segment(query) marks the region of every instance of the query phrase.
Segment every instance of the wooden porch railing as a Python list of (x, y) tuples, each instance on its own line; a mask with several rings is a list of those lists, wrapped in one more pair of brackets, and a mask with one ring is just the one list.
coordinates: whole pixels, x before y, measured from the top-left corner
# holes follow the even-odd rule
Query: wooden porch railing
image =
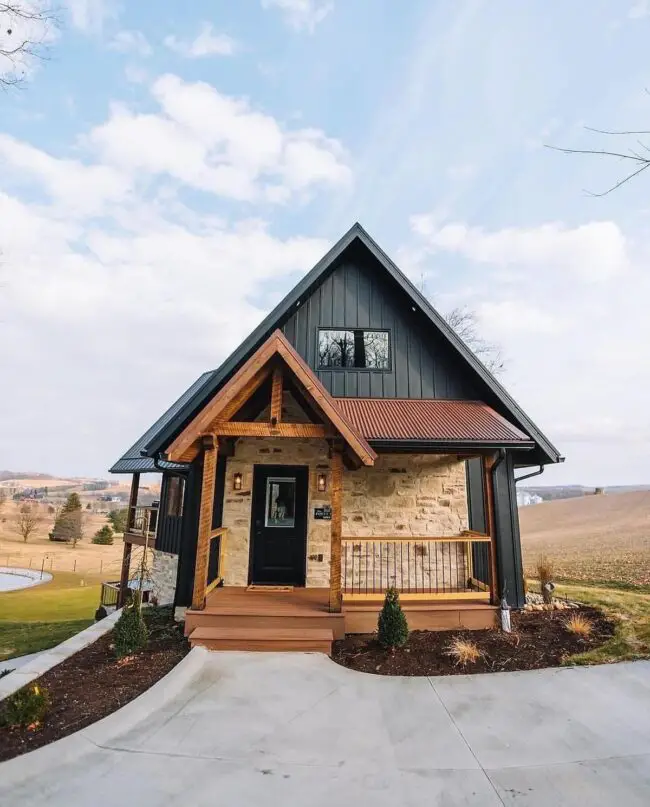
[(366, 538), (343, 538), (341, 567), (342, 593), (344, 597), (360, 599), (381, 596), (390, 587), (395, 587), (405, 598), (475, 599), (490, 599), (491, 541), (489, 536), (473, 533), (464, 533), (458, 536), (432, 537), (415, 537), (411, 536)]
[(204, 608), (206, 596), (224, 580), (226, 541), (228, 531), (226, 527), (220, 527), (210, 532), (207, 546), (206, 561), (204, 565), (205, 575), (199, 575), (198, 571), (201, 565), (198, 557), (196, 565), (197, 575), (195, 579), (192, 608)]
[(158, 519), (159, 504), (150, 506), (133, 506), (129, 507), (128, 512), (127, 524), (125, 534), (136, 535), (142, 537), (155, 538)]

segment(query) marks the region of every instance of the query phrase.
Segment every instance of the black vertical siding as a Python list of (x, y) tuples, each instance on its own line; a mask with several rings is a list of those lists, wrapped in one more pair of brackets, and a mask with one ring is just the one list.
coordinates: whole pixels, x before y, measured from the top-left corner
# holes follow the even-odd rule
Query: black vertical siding
[(495, 512), (498, 580), (499, 596), (505, 594), (508, 602), (512, 607), (521, 608), (525, 603), (521, 546), (514, 474), (514, 462), (511, 454), (507, 454), (506, 459), (498, 466), (494, 475)]
[(187, 478), (184, 503), (182, 536), (180, 546), (175, 602), (175, 606), (187, 606), (191, 605), (198, 535), (202, 478), (203, 467), (201, 457), (193, 462)]
[[(466, 368), (461, 369), (460, 364), (440, 335), (420, 318), (421, 314), (413, 311), (407, 297), (360, 257), (356, 259), (350, 258), (336, 267), (310, 295), (304, 298), (283, 325), (284, 334), (319, 377), (326, 388), (335, 396), (348, 397), (459, 398), (470, 399), (477, 397), (472, 378)], [(390, 333), (391, 353), (391, 368), (387, 371), (349, 370), (317, 370), (317, 331), (323, 327), (388, 329)]]
[(222, 454), (218, 454), (215, 476), (215, 481), (213, 507), (212, 530), (222, 526), (223, 509), (224, 499), (225, 484), (227, 457)]
[(178, 554), (180, 549), (183, 516), (172, 516), (168, 515), (168, 493), (169, 481), (173, 476), (169, 474), (163, 474), (161, 486), (161, 495), (156, 534), (155, 548), (161, 551), (174, 554)]

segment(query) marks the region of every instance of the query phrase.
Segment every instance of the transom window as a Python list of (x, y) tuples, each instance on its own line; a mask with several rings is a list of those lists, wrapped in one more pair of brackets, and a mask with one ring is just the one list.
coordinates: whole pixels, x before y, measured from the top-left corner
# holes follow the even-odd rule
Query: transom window
[(320, 368), (340, 368), (388, 370), (390, 365), (390, 354), (389, 335), (388, 331), (382, 331), (362, 329), (321, 329), (318, 333), (318, 362)]

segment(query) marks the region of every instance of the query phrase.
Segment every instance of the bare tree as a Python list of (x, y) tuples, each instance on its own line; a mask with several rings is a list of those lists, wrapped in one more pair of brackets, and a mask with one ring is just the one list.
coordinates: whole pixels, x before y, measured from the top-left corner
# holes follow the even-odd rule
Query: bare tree
[(499, 375), (505, 371), (505, 361), (500, 346), (484, 339), (479, 333), (476, 313), (464, 305), (453, 309), (444, 315), (445, 320), (476, 356), (493, 375)]
[[(614, 158), (626, 164), (626, 169), (622, 178), (605, 190), (600, 192), (587, 191), (591, 196), (600, 197), (604, 196), (619, 188), (650, 167), (650, 145), (642, 141), (645, 136), (650, 143), (650, 131), (644, 130), (635, 131), (631, 130), (627, 131), (605, 130), (585, 127), (588, 131), (614, 138), (617, 145), (612, 149), (576, 149), (547, 145), (547, 147), (567, 154), (586, 154)], [(627, 138), (624, 143), (620, 138)], [(633, 137), (634, 143), (630, 142)]]
[(24, 81), (32, 61), (36, 58), (43, 58), (47, 42), (51, 39), (56, 22), (56, 18), (47, 0), (15, 0), (8, 2), (0, 1), (0, 89), (19, 85)]
[(39, 513), (37, 505), (24, 504), (20, 507), (17, 520), (15, 526), (16, 531), (22, 536), (24, 542), (27, 542), (32, 533), (36, 530), (42, 519)]

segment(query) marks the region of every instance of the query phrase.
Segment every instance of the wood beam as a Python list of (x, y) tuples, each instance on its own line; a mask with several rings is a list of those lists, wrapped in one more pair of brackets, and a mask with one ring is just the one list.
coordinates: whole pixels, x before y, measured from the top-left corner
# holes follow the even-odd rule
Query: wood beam
[(487, 531), (490, 538), (490, 600), (492, 605), (497, 605), (499, 601), (499, 594), (497, 572), (496, 537), (496, 525), (495, 512), (494, 489), (492, 471), (495, 461), (494, 456), (483, 458), (484, 488), (486, 511)]
[(273, 369), (272, 380), (270, 419), (272, 425), (280, 424), (282, 417), (283, 378), (282, 370), (279, 366)]
[[(125, 540), (123, 554), (117, 605), (118, 608), (122, 607), (125, 603), (129, 580), (130, 570), (130, 563), (132, 547), (131, 543)], [(133, 509), (137, 506), (137, 502), (139, 489), (140, 473), (137, 472), (132, 475), (132, 481), (129, 498), (127, 516), (127, 531), (132, 519)]]
[(330, 584), (329, 607), (331, 612), (340, 613), (342, 609), (341, 576), (341, 554), (342, 520), (343, 466), (342, 453), (338, 450), (333, 450), (331, 458), (331, 506), (332, 510), (331, 519), (330, 575)]
[(196, 558), (192, 602), (192, 608), (196, 610), (202, 610), (205, 604), (208, 564), (208, 554), (212, 524), (215, 480), (218, 451), (218, 441), (210, 436), (204, 436), (202, 441), (203, 457), (203, 470)]
[(213, 433), (219, 436), (258, 437), (316, 438), (324, 439), (332, 433), (324, 426), (320, 424), (309, 424), (279, 423), (275, 426), (264, 422), (241, 422), (231, 421), (223, 422), (219, 421), (212, 426)]

